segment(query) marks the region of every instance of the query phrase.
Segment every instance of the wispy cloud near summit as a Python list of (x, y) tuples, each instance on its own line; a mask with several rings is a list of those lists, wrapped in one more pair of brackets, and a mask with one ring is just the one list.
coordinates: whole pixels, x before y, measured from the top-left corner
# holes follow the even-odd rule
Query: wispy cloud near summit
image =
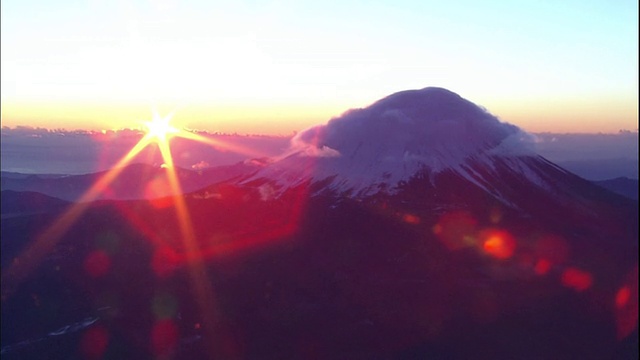
[(332, 119), (326, 124), (312, 127), (300, 133), (292, 139), (292, 152), (298, 151), (302, 154), (322, 156), (340, 154), (347, 157), (356, 157), (366, 153), (370, 156), (382, 159), (401, 161), (408, 158), (436, 156), (440, 153), (452, 151), (463, 156), (468, 156), (489, 146), (500, 154), (533, 154), (532, 137), (514, 125), (502, 122), (482, 108), (445, 89), (439, 88), (427, 88), (420, 90), (413, 90), (396, 93), (378, 101), (366, 108), (349, 110), (339, 117)]

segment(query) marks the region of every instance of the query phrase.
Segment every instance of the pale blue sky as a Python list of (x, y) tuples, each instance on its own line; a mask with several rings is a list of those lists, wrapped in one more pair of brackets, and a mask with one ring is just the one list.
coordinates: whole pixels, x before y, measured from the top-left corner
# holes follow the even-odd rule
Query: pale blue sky
[[(637, 130), (638, 66), (638, 5), (636, 1), (308, 1), (249, 1), (228, 3), (216, 1), (44, 1), (2, 0), (2, 89), (3, 123), (18, 125), (26, 122), (69, 121), (69, 126), (122, 127), (128, 122), (127, 110), (133, 114), (153, 103), (183, 109), (175, 114), (184, 124), (194, 127), (249, 127), (285, 133), (337, 115), (348, 108), (364, 106), (395, 91), (430, 86), (442, 86), (484, 106), (503, 119), (533, 131), (616, 131), (620, 129)], [(106, 118), (97, 114), (106, 107), (124, 109)], [(83, 110), (68, 111), (73, 105)]]

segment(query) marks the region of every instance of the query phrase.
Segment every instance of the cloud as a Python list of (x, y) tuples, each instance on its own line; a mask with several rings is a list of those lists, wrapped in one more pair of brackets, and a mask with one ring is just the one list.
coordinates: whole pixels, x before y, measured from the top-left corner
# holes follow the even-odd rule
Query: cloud
[(307, 146), (301, 155), (305, 156), (314, 157), (339, 157), (340, 153), (337, 151), (333, 149), (326, 146), (319, 147), (313, 146)]
[(311, 157), (337, 157), (341, 156), (340, 152), (326, 145), (318, 144), (318, 140), (322, 138), (325, 134), (323, 133), (326, 127), (324, 125), (320, 125), (308, 129), (297, 134), (290, 140), (290, 148), (286, 155), (287, 156), (293, 153), (297, 154), (298, 156)]
[(525, 132), (521, 131), (510, 135), (505, 138), (495, 147), (488, 152), (492, 154), (507, 156), (527, 156), (536, 154), (536, 144), (537, 140), (535, 136)]
[(211, 167), (209, 166), (211, 165), (207, 162), (203, 160), (201, 160), (201, 161), (197, 163), (192, 165), (191, 168), (195, 170), (200, 170)]
[(476, 154), (480, 151), (492, 149), (493, 153), (501, 155), (515, 155), (532, 154), (535, 139), (514, 125), (502, 122), (484, 109), (447, 90), (439, 88), (426, 88), (421, 90), (404, 91), (390, 95), (366, 108), (349, 110), (339, 117), (330, 120), (327, 124), (312, 127), (297, 134), (292, 140), (289, 154), (296, 153), (302, 156), (335, 156), (339, 154), (344, 158), (366, 161), (372, 158), (398, 162), (429, 158), (439, 154), (451, 154), (460, 159)]

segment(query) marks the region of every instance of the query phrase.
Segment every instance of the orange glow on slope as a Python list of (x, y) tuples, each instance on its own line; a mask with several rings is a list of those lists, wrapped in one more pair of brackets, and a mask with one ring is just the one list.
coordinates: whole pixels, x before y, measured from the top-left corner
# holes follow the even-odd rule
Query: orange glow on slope
[(80, 343), (80, 353), (87, 359), (101, 359), (103, 358), (109, 344), (109, 333), (104, 327), (100, 326), (90, 327), (82, 336)]
[(438, 239), (451, 251), (459, 250), (466, 247), (475, 245), (476, 243), (477, 226), (478, 222), (470, 213), (463, 211), (457, 211), (442, 215), (437, 223), (432, 229), (433, 233), (438, 236)]
[(501, 222), (504, 215), (502, 209), (498, 207), (494, 207), (490, 210), (489, 219), (492, 224), (497, 224)]
[(409, 224), (416, 225), (420, 223), (421, 221), (420, 217), (417, 216), (413, 214), (407, 213), (403, 215), (402, 218), (404, 222)]
[(621, 308), (625, 306), (629, 301), (631, 297), (631, 290), (629, 286), (622, 286), (624, 287), (620, 288), (616, 294), (615, 299), (615, 304), (617, 308)]
[(551, 270), (552, 264), (549, 260), (545, 259), (541, 259), (536, 262), (536, 263), (534, 267), (534, 272), (538, 275), (544, 275), (548, 273)]
[(179, 329), (172, 319), (169, 319), (157, 321), (152, 327), (150, 339), (150, 346), (153, 353), (160, 358), (171, 358), (178, 343), (179, 337)]
[(622, 340), (632, 334), (637, 327), (639, 318), (638, 303), (638, 266), (636, 265), (634, 269), (628, 273), (623, 284), (618, 290), (615, 295), (614, 302), (614, 308), (616, 323), (616, 327), (618, 340)]
[(538, 240), (535, 245), (535, 252), (538, 257), (556, 265), (563, 264), (568, 258), (570, 251), (569, 246), (563, 238), (555, 235), (545, 235)]
[(105, 251), (101, 250), (95, 250), (88, 255), (85, 259), (83, 265), (84, 269), (91, 277), (96, 278), (103, 276), (107, 274), (111, 266), (111, 259)]
[(166, 208), (172, 205), (172, 201), (169, 195), (172, 190), (165, 176), (158, 176), (146, 183), (144, 190), (145, 199), (149, 199), (148, 201), (156, 208)]
[(574, 267), (570, 267), (563, 272), (561, 276), (561, 283), (565, 286), (573, 289), (579, 292), (585, 291), (591, 287), (593, 283), (592, 275), (588, 272)]
[(151, 263), (151, 267), (155, 274), (157, 276), (161, 278), (167, 277), (169, 275), (180, 265), (181, 261), (181, 257), (172, 247), (164, 245), (165, 246), (158, 246), (154, 251)]
[(510, 234), (503, 230), (486, 230), (480, 235), (484, 240), (482, 244), (482, 248), (487, 254), (499, 259), (507, 259), (513, 256), (516, 246), (515, 240), (513, 238)]

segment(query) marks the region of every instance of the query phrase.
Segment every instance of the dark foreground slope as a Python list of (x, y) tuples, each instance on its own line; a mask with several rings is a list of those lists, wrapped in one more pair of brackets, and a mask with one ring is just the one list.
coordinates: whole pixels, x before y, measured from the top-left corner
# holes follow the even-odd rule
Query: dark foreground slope
[[(173, 207), (154, 202), (105, 202), (92, 205), (23, 280), (12, 278), (12, 264), (28, 260), (24, 251), (58, 214), (38, 215), (2, 220), (2, 353), (7, 359), (144, 358), (156, 356), (178, 359), (208, 358), (273, 359), (291, 358), (362, 359), (427, 358), (455, 359), (568, 358), (596, 359), (629, 357), (637, 346), (637, 286), (637, 225), (627, 220), (637, 216), (637, 208), (623, 201), (606, 209), (617, 213), (601, 223), (588, 215), (589, 223), (548, 222), (492, 202), (472, 207), (447, 199), (448, 209), (430, 200), (417, 179), (396, 196), (355, 199), (326, 195), (306, 196), (316, 190), (299, 186), (277, 199), (261, 200), (259, 189), (222, 186), (206, 190), (218, 197), (186, 196), (199, 253), (188, 253)], [(470, 199), (485, 196), (477, 188), (457, 188)], [(192, 271), (197, 258), (203, 259), (203, 269)], [(601, 235), (616, 231), (616, 238)]]

